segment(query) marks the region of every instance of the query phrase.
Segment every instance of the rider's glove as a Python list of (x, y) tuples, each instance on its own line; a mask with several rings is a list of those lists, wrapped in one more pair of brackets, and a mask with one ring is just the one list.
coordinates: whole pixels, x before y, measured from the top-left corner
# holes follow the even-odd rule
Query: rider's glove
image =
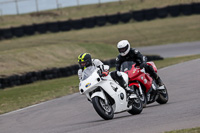
[(140, 69), (143, 69), (144, 68), (146, 64), (144, 62), (140, 64)]
[(103, 78), (104, 77), (108, 75), (109, 71), (105, 71), (103, 72), (102, 73)]
[(101, 70), (98, 70), (97, 73), (98, 73), (100, 77), (102, 77), (102, 73)]

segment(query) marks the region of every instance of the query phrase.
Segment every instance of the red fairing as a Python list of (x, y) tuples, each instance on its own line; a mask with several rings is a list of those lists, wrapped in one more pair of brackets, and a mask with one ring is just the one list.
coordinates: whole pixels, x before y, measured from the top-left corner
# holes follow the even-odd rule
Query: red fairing
[(155, 62), (147, 62), (147, 64), (152, 66), (155, 72), (157, 73), (157, 68), (155, 64), (153, 63)]
[(127, 73), (129, 78), (129, 86), (134, 85), (139, 88), (139, 84), (137, 83), (138, 81), (145, 86), (146, 90), (144, 91), (148, 92), (150, 90), (152, 83), (153, 80), (152, 79), (149, 75), (149, 74), (141, 72), (141, 69), (140, 68), (136, 68), (135, 65), (136, 64), (133, 64), (131, 70), (128, 70), (124, 72)]

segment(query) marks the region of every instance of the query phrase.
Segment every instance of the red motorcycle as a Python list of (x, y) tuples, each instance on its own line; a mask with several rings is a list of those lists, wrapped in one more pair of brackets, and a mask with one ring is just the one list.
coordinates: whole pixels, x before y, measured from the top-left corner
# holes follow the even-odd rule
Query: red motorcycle
[[(126, 61), (121, 65), (121, 69), (120, 71), (127, 73), (129, 78), (129, 87), (135, 90), (135, 91), (140, 98), (143, 103), (143, 107), (146, 107), (146, 104), (149, 104), (155, 102), (155, 101), (159, 103), (160, 104), (164, 104), (168, 102), (168, 93), (165, 85), (161, 86), (158, 86), (153, 78), (147, 73), (146, 73), (144, 68), (142, 69), (136, 66), (136, 63), (132, 61)], [(157, 69), (154, 63), (155, 62), (147, 62), (147, 64), (152, 66), (156, 73), (157, 73)]]

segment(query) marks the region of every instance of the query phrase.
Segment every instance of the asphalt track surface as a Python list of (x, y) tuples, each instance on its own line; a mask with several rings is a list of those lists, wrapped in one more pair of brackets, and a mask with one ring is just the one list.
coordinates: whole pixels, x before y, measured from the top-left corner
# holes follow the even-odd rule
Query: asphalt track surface
[(141, 53), (149, 55), (147, 54), (154, 54), (159, 55), (163, 57), (172, 57), (185, 56), (189, 55), (200, 54), (200, 41), (196, 41), (198, 42), (189, 42), (174, 44), (163, 45), (155, 46), (145, 47), (141, 47), (137, 48)]
[(169, 95), (169, 102), (164, 105), (160, 105), (157, 103), (150, 104), (143, 110), (141, 114), (137, 115), (131, 115), (126, 112), (118, 114), (115, 114), (114, 119), (107, 121), (104, 120), (99, 116), (97, 114), (90, 103), (87, 101), (85, 96), (77, 93), (67, 96), (32, 106), (26, 108), (1, 115), (0, 116), (0, 133), (161, 133), (165, 131), (188, 128), (196, 127), (200, 127), (200, 70), (199, 72), (200, 64), (200, 59), (196, 59), (191, 61), (182, 63), (164, 68), (158, 70), (158, 74), (160, 75), (167, 87)]

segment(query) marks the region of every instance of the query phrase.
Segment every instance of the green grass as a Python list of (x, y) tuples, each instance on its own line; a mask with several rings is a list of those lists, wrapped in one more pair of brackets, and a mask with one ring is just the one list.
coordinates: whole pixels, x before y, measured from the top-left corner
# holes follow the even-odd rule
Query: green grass
[(15, 110), (32, 105), (45, 101), (56, 98), (66, 95), (73, 94), (71, 93), (77, 92), (78, 82), (78, 77), (76, 76), (70, 76), (72, 77), (56, 79), (52, 80), (42, 81), (31, 84), (9, 88), (2, 90), (0, 90), (0, 114), (7, 112), (9, 112)]
[(195, 127), (197, 128), (192, 128), (179, 130), (172, 131), (164, 132), (165, 133), (199, 133), (200, 131), (200, 127)]
[[(13, 87), (11, 88), (7, 88), (3, 90), (0, 90), (0, 114), (1, 114), (15, 110), (29, 106), (35, 104), (52, 99), (60, 97), (74, 93), (74, 92), (78, 92), (78, 85), (79, 83), (78, 76), (76, 75), (65, 78), (62, 78), (45, 81), (41, 81), (26, 85)], [(167, 58), (163, 60), (157, 61), (155, 61), (155, 65), (156, 64), (158, 68), (162, 68), (171, 65), (183, 62), (194, 59), (200, 58), (200, 55), (195, 55), (191, 56), (188, 56), (172, 58)], [(111, 71), (115, 69), (113, 68), (112, 67)]]
[(75, 30), (67, 32), (51, 33), (39, 35), (29, 36), (21, 38), (15, 38), (13, 39), (0, 41), (0, 76), (6, 75), (19, 74), (26, 72), (33, 71), (41, 70), (49, 68), (58, 67), (62, 67), (77, 63), (77, 57), (80, 53), (87, 52), (91, 53), (93, 58), (99, 58), (103, 60), (111, 59), (116, 57), (118, 53), (116, 46), (117, 42), (123, 39), (126, 39), (130, 41), (132, 47), (147, 46), (166, 44), (170, 43), (185, 42), (196, 41), (200, 40), (200, 15), (194, 15), (190, 16), (184, 16), (175, 18), (157, 19), (152, 21), (136, 22), (138, 23), (132, 22), (126, 24), (122, 23), (115, 25), (108, 25), (104, 27), (98, 27), (91, 29)]
[(100, 5), (98, 4), (90, 5), (86, 5), (77, 7), (73, 7), (63, 8), (59, 10), (54, 10), (44, 11), (37, 13), (32, 13), (20, 15), (12, 15), (4, 16), (0, 17), (0, 28), (11, 27), (15, 26), (28, 25), (35, 23), (53, 22), (57, 21), (61, 21), (71, 19), (84, 18), (88, 17), (95, 16), (110, 14), (114, 14), (120, 12), (127, 12), (129, 11), (145, 9), (157, 7), (162, 7), (170, 5), (180, 4), (196, 2), (200, 2), (199, 0), (144, 0), (142, 3), (141, 0), (126, 0), (121, 2), (117, 2), (105, 3)]

